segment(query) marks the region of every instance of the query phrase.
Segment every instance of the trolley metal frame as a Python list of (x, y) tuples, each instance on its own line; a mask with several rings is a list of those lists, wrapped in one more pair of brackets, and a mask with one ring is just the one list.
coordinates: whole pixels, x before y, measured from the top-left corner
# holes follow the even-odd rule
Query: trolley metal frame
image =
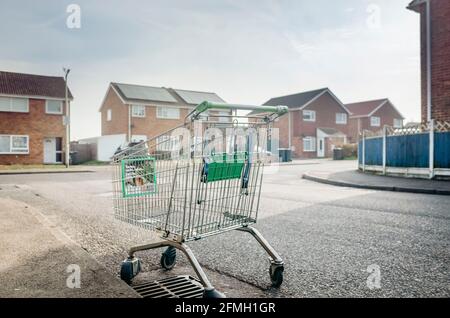
[[(183, 124), (151, 139), (119, 151), (112, 157), (112, 162), (115, 167), (113, 180), (114, 188), (114, 206), (116, 218), (139, 227), (157, 232), (161, 235), (162, 241), (133, 247), (129, 250), (128, 257), (121, 265), (121, 278), (129, 283), (140, 271), (140, 260), (135, 256), (136, 252), (166, 247), (161, 259), (161, 266), (169, 271), (174, 267), (176, 260), (176, 249), (184, 253), (205, 289), (205, 297), (222, 297), (223, 295), (215, 290), (193, 253), (186, 243), (233, 230), (237, 230), (251, 234), (269, 255), (270, 265), (269, 271), (273, 287), (279, 287), (283, 280), (284, 262), (276, 251), (252, 225), (256, 223), (258, 215), (265, 155), (260, 143), (261, 138), (266, 141), (271, 138), (271, 129), (274, 121), (288, 112), (288, 108), (284, 106), (252, 106), (223, 104), (203, 102), (187, 115)], [(215, 137), (211, 138), (204, 136), (206, 128), (214, 128), (216, 133), (228, 129), (227, 133), (232, 132), (225, 140)], [(250, 128), (266, 127), (266, 135), (260, 137), (257, 128), (253, 139), (248, 135), (239, 134), (243, 127)], [(251, 110), (256, 115), (244, 116), (237, 113), (241, 110)], [(225, 149), (215, 153), (215, 147), (225, 144)], [(238, 140), (245, 144), (245, 148), (238, 151)], [(247, 117), (248, 123), (239, 123), (238, 118)], [(181, 127), (186, 130), (179, 135)], [(194, 135), (186, 135), (186, 131)], [(225, 110), (227, 114), (219, 113)]]

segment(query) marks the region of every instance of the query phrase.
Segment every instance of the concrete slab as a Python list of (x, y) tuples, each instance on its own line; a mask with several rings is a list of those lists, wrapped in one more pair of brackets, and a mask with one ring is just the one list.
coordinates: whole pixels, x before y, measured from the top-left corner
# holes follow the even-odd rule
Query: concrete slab
[[(49, 222), (39, 210), (21, 202), (10, 199), (0, 198), (0, 297), (107, 297), (139, 297), (133, 290), (119, 279), (111, 274), (91, 256), (68, 237)], [(72, 273), (71, 269), (78, 266), (80, 270), (80, 288), (68, 288), (67, 281), (73, 282), (69, 277)]]

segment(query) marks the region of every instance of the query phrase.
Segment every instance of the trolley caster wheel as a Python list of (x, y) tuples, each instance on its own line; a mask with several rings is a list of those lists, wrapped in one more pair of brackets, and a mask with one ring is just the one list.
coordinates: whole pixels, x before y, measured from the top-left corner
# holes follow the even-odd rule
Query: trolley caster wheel
[(120, 277), (120, 278), (128, 284), (131, 284), (133, 278), (138, 275), (141, 270), (141, 262), (139, 258), (133, 257), (132, 258), (128, 258), (122, 262), (121, 266)]
[(160, 262), (162, 267), (167, 270), (169, 270), (173, 269), (176, 263), (176, 250), (175, 248), (170, 246), (162, 253), (161, 260)]
[(283, 277), (284, 267), (283, 265), (278, 265), (272, 264), (269, 271), (272, 284), (273, 287), (278, 288), (282, 285), (283, 281)]
[(203, 296), (203, 298), (210, 299), (225, 298), (227, 297), (223, 294), (219, 292), (214, 288), (207, 289), (205, 288)]

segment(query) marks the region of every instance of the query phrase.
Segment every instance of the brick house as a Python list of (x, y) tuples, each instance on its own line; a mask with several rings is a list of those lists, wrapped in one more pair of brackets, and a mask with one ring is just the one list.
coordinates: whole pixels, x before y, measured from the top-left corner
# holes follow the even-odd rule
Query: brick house
[(345, 106), (351, 113), (349, 123), (349, 133), (353, 140), (357, 140), (359, 135), (363, 130), (367, 130), (375, 132), (380, 131), (386, 125), (398, 128), (402, 128), (403, 126), (404, 117), (393, 104), (387, 99), (379, 99), (381, 100), (376, 100), (347, 104)]
[[(450, 17), (450, 1), (446, 0), (413, 0), (407, 8), (420, 13), (421, 47), (421, 74), (422, 100), (421, 104), (422, 116), (422, 121), (427, 122), (429, 116), (433, 119), (440, 121), (445, 121), (450, 122)], [(431, 103), (431, 111), (428, 115), (428, 106)], [(428, 91), (431, 91), (429, 100)], [(428, 21), (430, 27), (428, 29)], [(430, 76), (430, 81), (427, 80)]]
[[(193, 108), (204, 101), (224, 103), (224, 100), (214, 93), (203, 92), (157, 87), (135, 85), (116, 83), (110, 83), (105, 97), (100, 107), (101, 117), (101, 128), (102, 136), (122, 134), (126, 134), (128, 141), (138, 141), (150, 139), (184, 123), (184, 119)], [(223, 115), (230, 115), (228, 112)]]
[(331, 157), (333, 148), (353, 141), (349, 136), (349, 128), (348, 121), (350, 113), (344, 104), (327, 88), (320, 89), (286, 96), (272, 98), (263, 105), (283, 105), (289, 107), (289, 114), (280, 118), (275, 122), (274, 127), (279, 129), (280, 148), (287, 148), (293, 150), (293, 157), (298, 158), (304, 158)]
[[(63, 77), (59, 77), (25, 74), (0, 71), (0, 164), (47, 164), (64, 163), (63, 149), (66, 131), (63, 121), (65, 113), (65, 82)], [(69, 101), (74, 100), (69, 90)]]

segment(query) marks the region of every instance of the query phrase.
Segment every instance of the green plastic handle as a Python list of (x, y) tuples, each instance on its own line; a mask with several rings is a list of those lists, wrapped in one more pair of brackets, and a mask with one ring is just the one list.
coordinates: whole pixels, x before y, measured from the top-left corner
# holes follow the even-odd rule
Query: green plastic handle
[(210, 109), (214, 109), (237, 110), (241, 110), (260, 111), (260, 112), (276, 114), (280, 116), (285, 114), (289, 111), (287, 106), (255, 106), (245, 105), (227, 104), (208, 102), (205, 101), (197, 106), (194, 112), (198, 114), (204, 113), (206, 111)]

